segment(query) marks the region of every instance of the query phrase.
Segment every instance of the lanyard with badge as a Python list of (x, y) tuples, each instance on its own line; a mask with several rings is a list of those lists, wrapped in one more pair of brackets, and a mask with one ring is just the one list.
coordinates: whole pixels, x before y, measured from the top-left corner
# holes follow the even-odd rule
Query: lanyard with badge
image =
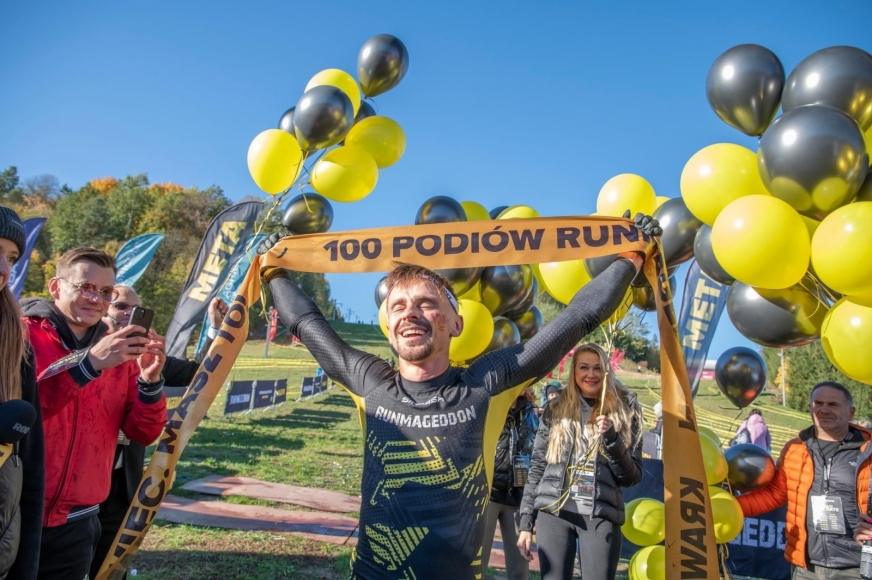
[[(575, 457), (575, 462), (570, 468), (571, 475), (569, 489), (569, 499), (576, 501), (588, 500), (592, 498), (594, 494), (596, 456), (590, 457), (589, 453), (585, 453), (582, 458)], [(586, 450), (588, 447), (588, 443), (586, 433), (583, 436)]]
[(823, 495), (811, 495), (812, 514), (815, 531), (820, 533), (844, 535), (847, 533), (843, 513), (842, 498), (837, 496), (829, 496), (829, 484), (832, 468), (833, 459), (844, 444), (843, 440), (828, 460), (824, 454), (816, 437), (815, 439), (821, 458), (824, 462), (823, 485), (824, 483)]

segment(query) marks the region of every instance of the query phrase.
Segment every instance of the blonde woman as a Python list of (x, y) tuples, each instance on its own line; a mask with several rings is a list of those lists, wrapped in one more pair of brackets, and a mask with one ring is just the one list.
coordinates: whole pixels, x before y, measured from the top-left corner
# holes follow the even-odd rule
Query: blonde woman
[(521, 522), (518, 546), (523, 556), (531, 560), (532, 532), (535, 524), (542, 580), (571, 579), (577, 546), (580, 551), (581, 572), (585, 580), (612, 580), (615, 576), (622, 540), (620, 528), (624, 521), (624, 505), (621, 488), (637, 484), (642, 476), (639, 445), (643, 428), (642, 412), (635, 395), (608, 373), (608, 358), (598, 345), (586, 344), (577, 348), (573, 357), (568, 384), (559, 398), (546, 407), (535, 442), (530, 470), (521, 506)]

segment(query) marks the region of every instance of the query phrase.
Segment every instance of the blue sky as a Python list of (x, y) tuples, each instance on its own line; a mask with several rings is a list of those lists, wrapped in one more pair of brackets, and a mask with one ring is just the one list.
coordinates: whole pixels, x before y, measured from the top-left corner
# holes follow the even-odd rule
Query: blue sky
[[(275, 126), (282, 112), (296, 103), (310, 77), (324, 68), (342, 68), (354, 74), (358, 50), (367, 37), (388, 32), (402, 39), (410, 51), (410, 71), (398, 88), (375, 99), (378, 111), (399, 121), (407, 135), (407, 153), (397, 165), (382, 171), (374, 194), (353, 205), (335, 204), (337, 230), (412, 223), (421, 202), (439, 194), (478, 201), (489, 207), (527, 202), (546, 216), (593, 213), (598, 190), (612, 176), (629, 171), (647, 177), (659, 195), (677, 196), (681, 169), (693, 153), (711, 143), (734, 142), (755, 149), (756, 142), (726, 125), (709, 109), (703, 88), (708, 67), (721, 52), (738, 43), (755, 42), (774, 50), (789, 71), (805, 56), (828, 45), (849, 44), (871, 51), (872, 2), (850, 2), (599, 3), (563, 2), (170, 2), (0, 2), (0, 166), (17, 165), (23, 177), (49, 173), (75, 188), (96, 177), (148, 173), (150, 180), (201, 186), (220, 185), (231, 199), (258, 193), (246, 168), (246, 149), (256, 133)], [(330, 276), (334, 296), (367, 322), (377, 314), (371, 293), (378, 275)], [(732, 328), (724, 314), (709, 358), (736, 344), (750, 344)]]

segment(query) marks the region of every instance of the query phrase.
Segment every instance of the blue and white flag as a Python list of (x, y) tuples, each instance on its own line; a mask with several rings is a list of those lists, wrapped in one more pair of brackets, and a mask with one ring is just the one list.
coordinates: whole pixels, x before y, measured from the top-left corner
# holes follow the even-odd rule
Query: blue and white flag
[(686, 276), (684, 292), (679, 319), (679, 333), (692, 394), (695, 396), (704, 367), (707, 355), (712, 342), (717, 324), (726, 304), (729, 287), (711, 279), (701, 270), (695, 259), (691, 264)]
[(133, 287), (144, 273), (164, 238), (164, 234), (151, 233), (138, 236), (125, 243), (115, 256), (117, 271), (115, 283)]
[(16, 300), (20, 298), (26, 278), (30, 262), (30, 258), (39, 234), (47, 218), (40, 217), (38, 218), (31, 218), (23, 221), (26, 237), (26, 242), (24, 254), (20, 258), (12, 267), (9, 284), (10, 288)]

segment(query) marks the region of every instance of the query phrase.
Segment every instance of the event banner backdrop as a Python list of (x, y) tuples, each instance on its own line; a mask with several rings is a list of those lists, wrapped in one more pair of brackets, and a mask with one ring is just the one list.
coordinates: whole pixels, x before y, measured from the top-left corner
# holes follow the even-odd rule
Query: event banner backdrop
[(122, 284), (133, 287), (144, 273), (153, 258), (164, 238), (164, 234), (150, 233), (138, 236), (128, 241), (120, 248), (115, 257), (117, 270), (116, 279), (116, 284)]
[(693, 259), (686, 277), (679, 321), (679, 326), (684, 359), (691, 388), (691, 393), (695, 397), (706, 360), (707, 355), (712, 342), (719, 319), (726, 305), (729, 287), (713, 280), (704, 273), (697, 262)]
[[(265, 234), (256, 234), (249, 237), (245, 245), (248, 250), (234, 262), (226, 279), (217, 295), (220, 298), (228, 305), (232, 302), (239, 290), (249, 269), (257, 248), (261, 241), (268, 236)], [(210, 324), (207, 313), (203, 318), (203, 322), (201, 326), (201, 331), (195, 351), (195, 357), (199, 355), (206, 343), (207, 339), (207, 334)]]
[(264, 207), (261, 201), (252, 201), (234, 205), (220, 213), (208, 227), (200, 246), (193, 266), (178, 302), (166, 335), (167, 355), (184, 358), (185, 350), (195, 326), (201, 321), (212, 298), (216, 296), (230, 270), (230, 265), (240, 257), (245, 250), (246, 242), (251, 234), (257, 217)]
[(40, 217), (38, 218), (31, 218), (23, 221), (23, 225), (25, 229), (26, 241), (24, 255), (20, 256), (19, 261), (14, 264), (11, 271), (9, 283), (10, 288), (16, 300), (20, 298), (26, 278), (30, 262), (30, 258), (39, 234), (46, 221), (47, 218)]
[[(482, 267), (504, 264), (533, 264), (598, 257), (628, 251), (645, 251), (649, 241), (628, 219), (598, 217), (559, 217), (493, 221), (457, 222), (285, 237), (266, 254), (255, 258), (240, 292), (235, 298), (216, 338), (179, 407), (170, 417), (114, 543), (96, 579), (120, 579), (148, 531), (167, 492), (182, 450), (224, 383), (248, 334), (248, 308), (260, 298), (262, 268), (273, 267), (320, 273), (351, 272), (383, 272), (392, 269), (396, 262), (412, 262), (429, 268)], [(665, 267), (659, 253), (645, 262), (645, 273), (656, 293), (661, 344), (665, 455), (666, 551), (667, 578), (718, 579), (718, 566), (709, 497), (692, 400), (677, 332)]]

